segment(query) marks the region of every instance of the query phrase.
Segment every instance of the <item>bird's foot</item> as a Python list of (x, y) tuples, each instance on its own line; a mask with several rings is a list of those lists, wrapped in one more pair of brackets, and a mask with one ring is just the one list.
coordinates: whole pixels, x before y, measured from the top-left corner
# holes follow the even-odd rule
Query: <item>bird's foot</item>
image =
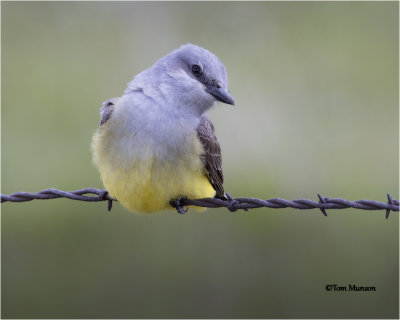
[(183, 197), (179, 197), (175, 199), (171, 199), (170, 201), (170, 205), (177, 210), (177, 212), (181, 214), (185, 214), (188, 210), (189, 209), (185, 209), (183, 205), (185, 199), (187, 199), (184, 195)]

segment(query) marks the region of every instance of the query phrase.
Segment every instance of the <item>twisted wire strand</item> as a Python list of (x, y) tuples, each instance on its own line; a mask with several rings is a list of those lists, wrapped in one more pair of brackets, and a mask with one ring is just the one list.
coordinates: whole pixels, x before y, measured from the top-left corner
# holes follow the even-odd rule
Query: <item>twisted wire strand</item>
[[(75, 200), (86, 201), (90, 201), (97, 202), (95, 201), (115, 200), (108, 196), (107, 190), (103, 190), (92, 188), (87, 188), (74, 191), (64, 191), (52, 188), (49, 188), (36, 193), (23, 192), (19, 192), (15, 193), (9, 195), (1, 194), (1, 202), (22, 202), (29, 201), (37, 199), (45, 200), (49, 199), (62, 198), (66, 198)], [(82, 194), (89, 194), (87, 193), (96, 194), (97, 196), (85, 196)]]
[[(354, 208), (364, 210), (386, 210), (386, 218), (388, 218), (390, 211), (399, 211), (399, 201), (394, 199), (387, 193), (388, 202), (386, 203), (370, 200), (363, 200), (351, 201), (340, 198), (328, 198), (318, 194), (319, 201), (315, 201), (307, 199), (297, 199), (291, 201), (279, 198), (274, 198), (265, 200), (254, 198), (244, 198), (246, 197), (233, 198), (227, 193), (227, 200), (215, 198), (192, 199), (182, 198), (175, 201), (173, 205), (179, 213), (183, 213), (187, 211), (183, 207), (191, 205), (210, 208), (219, 208), (224, 207), (233, 212), (239, 210), (246, 210), (256, 208), (266, 207), (275, 209), (282, 208), (309, 209), (318, 209), (326, 216), (326, 209), (337, 209)], [(82, 201), (98, 202), (99, 201), (108, 201), (108, 209), (111, 210), (112, 202), (117, 200), (110, 197), (107, 191), (94, 188), (87, 188), (74, 191), (64, 191), (52, 188), (48, 188), (37, 193), (21, 192), (14, 193), (9, 195), (1, 194), (1, 202), (23, 202), (38, 199), (44, 200), (46, 199), (65, 198)]]

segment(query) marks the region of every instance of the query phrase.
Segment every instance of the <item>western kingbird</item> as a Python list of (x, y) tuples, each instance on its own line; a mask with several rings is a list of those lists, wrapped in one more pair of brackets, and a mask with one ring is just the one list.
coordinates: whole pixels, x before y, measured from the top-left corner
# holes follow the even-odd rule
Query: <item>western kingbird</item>
[(129, 210), (136, 212), (153, 212), (171, 208), (170, 201), (184, 197), (193, 198), (217, 197), (225, 199), (220, 147), (214, 132), (214, 127), (205, 113), (218, 101), (234, 106), (234, 101), (227, 89), (227, 74), (224, 66), (217, 56), (198, 46), (191, 44), (186, 44), (157, 61), (152, 67), (137, 74), (129, 84), (121, 97), (105, 101), (100, 110), (101, 119), (100, 124), (92, 139), (93, 160), (100, 172), (102, 181), (110, 196), (116, 199)]

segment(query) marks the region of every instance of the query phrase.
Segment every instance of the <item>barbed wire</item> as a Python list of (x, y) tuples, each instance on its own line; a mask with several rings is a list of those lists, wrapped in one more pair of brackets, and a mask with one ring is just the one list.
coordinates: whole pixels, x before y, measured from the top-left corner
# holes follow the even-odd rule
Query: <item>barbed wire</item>
[[(319, 201), (315, 201), (307, 199), (297, 199), (291, 201), (279, 198), (274, 198), (265, 200), (254, 198), (247, 198), (241, 197), (237, 198), (233, 198), (228, 194), (226, 194), (227, 198), (226, 200), (215, 198), (191, 199), (185, 198), (181, 198), (171, 201), (171, 205), (180, 213), (186, 213), (185, 207), (191, 205), (210, 208), (219, 208), (224, 207), (233, 212), (240, 210), (245, 210), (264, 207), (272, 208), (276, 209), (281, 208), (308, 209), (318, 209), (327, 217), (326, 209), (337, 209), (354, 208), (364, 210), (386, 210), (386, 218), (388, 218), (390, 211), (399, 211), (399, 201), (394, 199), (387, 193), (388, 202), (387, 203), (370, 200), (363, 200), (351, 201), (340, 198), (328, 198), (318, 194)], [(66, 198), (74, 200), (94, 202), (103, 201), (108, 201), (108, 210), (112, 209), (112, 202), (117, 200), (110, 197), (107, 191), (94, 188), (87, 188), (74, 191), (66, 191), (50, 188), (41, 191), (37, 193), (21, 192), (14, 193), (9, 195), (1, 194), (1, 203), (6, 202), (23, 202), (38, 199), (42, 200), (60, 198)], [(92, 194), (92, 196), (85, 195)]]

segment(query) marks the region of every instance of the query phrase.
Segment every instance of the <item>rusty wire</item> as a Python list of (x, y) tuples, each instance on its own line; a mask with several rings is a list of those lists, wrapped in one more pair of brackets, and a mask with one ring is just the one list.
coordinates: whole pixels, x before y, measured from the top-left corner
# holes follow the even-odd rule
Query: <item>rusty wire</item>
[[(172, 205), (180, 213), (186, 213), (184, 207), (190, 205), (211, 208), (219, 208), (224, 207), (233, 212), (239, 210), (246, 210), (256, 208), (266, 207), (275, 209), (280, 208), (311, 209), (317, 208), (326, 216), (326, 209), (337, 209), (354, 208), (364, 210), (386, 210), (386, 218), (388, 218), (390, 211), (399, 211), (399, 201), (394, 199), (387, 193), (388, 202), (387, 203), (370, 200), (363, 200), (351, 201), (340, 198), (328, 198), (318, 194), (319, 201), (315, 201), (307, 199), (297, 199), (291, 201), (279, 198), (274, 198), (265, 200), (254, 198), (243, 198), (245, 197), (233, 198), (227, 193), (227, 200), (215, 198), (193, 199), (182, 198), (172, 201)], [(89, 188), (72, 191), (66, 191), (50, 188), (41, 191), (37, 193), (21, 192), (14, 193), (9, 195), (1, 194), (1, 202), (21, 202), (30, 201), (36, 199), (45, 199), (66, 198), (75, 200), (96, 202), (99, 201), (108, 201), (108, 209), (111, 210), (112, 202), (117, 200), (110, 197), (107, 191), (93, 188)]]

